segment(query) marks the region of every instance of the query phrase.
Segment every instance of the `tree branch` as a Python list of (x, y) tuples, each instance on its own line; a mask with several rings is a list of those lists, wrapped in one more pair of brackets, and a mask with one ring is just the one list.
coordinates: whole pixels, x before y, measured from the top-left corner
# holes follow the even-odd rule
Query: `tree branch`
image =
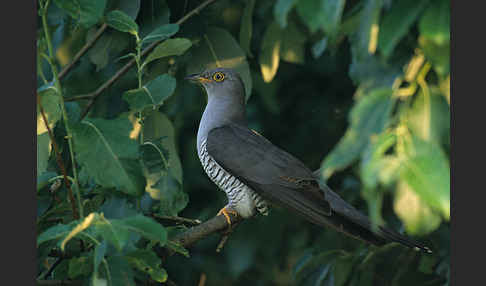
[(74, 219), (78, 219), (79, 217), (76, 207), (75, 201), (71, 187), (70, 181), (68, 180), (67, 175), (66, 169), (62, 160), (59, 149), (55, 140), (54, 135), (49, 125), (41, 101), (40, 96), (37, 92), (36, 96), (37, 100), (37, 104), (39, 108), (42, 118), (48, 132), (55, 155), (58, 166), (62, 174), (64, 181), (66, 187), (68, 191), (68, 194), (71, 204), (73, 216)]
[[(218, 215), (200, 224), (189, 229), (184, 232), (177, 234), (174, 238), (170, 239), (184, 247), (189, 247), (198, 241), (205, 238), (214, 233), (220, 232), (228, 229), (229, 226), (224, 215)], [(243, 219), (242, 217), (238, 216), (238, 217), (230, 213), (231, 226), (233, 230)]]
[[(136, 59), (132, 59), (124, 66), (112, 77), (101, 86), (95, 91), (89, 94), (81, 96), (84, 100), (87, 96), (91, 98), (88, 104), (83, 112), (81, 116), (81, 120), (86, 116), (101, 93), (111, 86), (111, 85), (127, 72), (136, 62)], [(196, 14), (200, 12), (203, 8), (218, 0), (206, 0), (197, 7), (189, 12), (185, 16), (178, 20), (175, 24), (181, 25), (191, 17)], [(141, 52), (141, 58), (147, 54), (151, 51), (160, 43), (165, 39), (163, 39), (154, 42), (151, 44)]]
[(106, 23), (105, 23), (98, 29), (93, 37), (89, 39), (87, 43), (82, 47), (74, 57), (72, 61), (60, 72), (58, 76), (60, 81), (66, 74), (67, 74), (82, 56), (93, 46), (95, 42), (99, 39), (106, 29), (108, 27)]
[(202, 223), (200, 220), (196, 219), (191, 219), (182, 217), (174, 216), (164, 216), (156, 214), (152, 214), (151, 216), (160, 223), (169, 222), (171, 222), (177, 224), (181, 224), (193, 226), (198, 225)]

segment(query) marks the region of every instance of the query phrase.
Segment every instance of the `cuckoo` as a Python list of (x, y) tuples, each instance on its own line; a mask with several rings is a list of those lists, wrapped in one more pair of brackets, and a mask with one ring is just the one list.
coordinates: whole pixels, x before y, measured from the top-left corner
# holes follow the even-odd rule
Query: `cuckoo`
[(197, 147), (198, 155), (204, 170), (211, 180), (227, 194), (228, 204), (217, 214), (225, 216), (231, 227), (228, 212), (246, 219), (259, 213), (266, 216), (271, 205), (278, 205), (295, 213), (318, 226), (331, 227), (338, 231), (355, 238), (376, 245), (381, 245), (391, 242), (397, 242), (413, 249), (430, 252), (429, 248), (398, 233), (384, 226), (373, 227), (370, 220), (320, 181), (319, 177), (315, 174), (298, 159), (274, 145), (264, 137), (248, 127), (245, 108), (245, 89), (239, 74), (234, 70), (226, 68), (215, 68), (198, 74), (188, 75), (186, 79), (201, 84), (207, 94), (208, 100), (200, 122), (197, 137)]

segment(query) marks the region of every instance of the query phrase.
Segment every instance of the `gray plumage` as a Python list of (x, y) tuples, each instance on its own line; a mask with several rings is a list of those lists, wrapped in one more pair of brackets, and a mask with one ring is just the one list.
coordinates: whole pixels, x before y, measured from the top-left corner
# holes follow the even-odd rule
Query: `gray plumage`
[(204, 88), (208, 96), (208, 102), (201, 120), (197, 136), (197, 144), (198, 154), (205, 171), (213, 182), (228, 195), (228, 208), (232, 209), (245, 218), (251, 217), (257, 212), (266, 214), (268, 209), (267, 204), (277, 204), (294, 212), (318, 226), (328, 226), (353, 237), (377, 245), (382, 245), (389, 242), (397, 242), (412, 248), (430, 252), (427, 247), (383, 226), (373, 229), (369, 219), (343, 200), (326, 186), (319, 182), (319, 178), (297, 158), (277, 147), (262, 136), (248, 128), (245, 110), (245, 98), (243, 82), (238, 74), (231, 69), (219, 68), (189, 76), (188, 79), (200, 83)]

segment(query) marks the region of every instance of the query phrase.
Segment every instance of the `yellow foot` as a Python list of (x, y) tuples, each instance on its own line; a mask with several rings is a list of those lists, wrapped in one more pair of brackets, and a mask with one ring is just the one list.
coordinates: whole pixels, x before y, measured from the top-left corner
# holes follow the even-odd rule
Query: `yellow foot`
[(231, 220), (229, 214), (230, 213), (236, 216), (238, 216), (238, 214), (235, 210), (229, 209), (226, 206), (220, 210), (217, 214), (218, 215), (224, 214), (222, 215), (224, 215), (229, 226), (229, 229), (231, 229)]

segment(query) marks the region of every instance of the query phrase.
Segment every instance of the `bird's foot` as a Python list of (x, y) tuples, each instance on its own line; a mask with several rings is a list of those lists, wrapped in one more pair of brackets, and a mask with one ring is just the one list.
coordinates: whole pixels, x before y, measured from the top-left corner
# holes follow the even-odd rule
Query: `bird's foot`
[(232, 230), (232, 223), (229, 214), (234, 214), (232, 215), (238, 216), (238, 213), (229, 206), (226, 206), (220, 210), (217, 214), (217, 216), (222, 215), (224, 215), (227, 222), (228, 226), (227, 230), (222, 234), (221, 240), (217, 247), (216, 252), (220, 252), (228, 239), (230, 234)]
[(232, 225), (230, 216), (228, 215), (230, 214), (234, 214), (232, 215), (238, 216), (238, 213), (230, 207), (228, 206), (226, 206), (220, 210), (217, 214), (218, 215), (224, 215), (228, 224), (228, 233), (231, 229), (231, 225)]

